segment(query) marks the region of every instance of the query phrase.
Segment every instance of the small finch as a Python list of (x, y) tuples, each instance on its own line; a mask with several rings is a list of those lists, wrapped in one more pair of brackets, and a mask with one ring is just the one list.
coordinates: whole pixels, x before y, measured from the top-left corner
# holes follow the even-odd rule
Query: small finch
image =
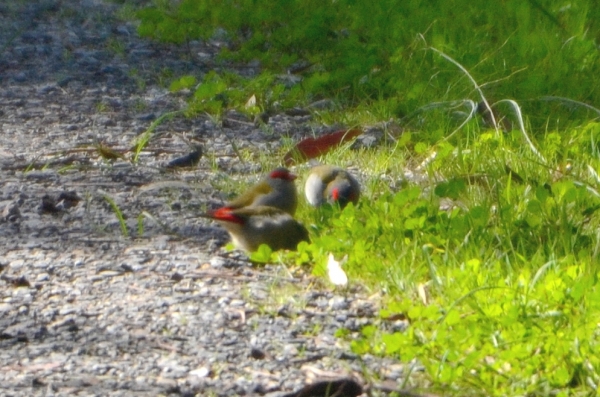
[(225, 207), (231, 209), (237, 209), (245, 207), (249, 207), (266, 206), (280, 209), (293, 216), (296, 210), (298, 202), (296, 186), (294, 180), (298, 177), (285, 168), (281, 167), (272, 171), (262, 180), (250, 188), (245, 192), (233, 200), (227, 203)]
[(327, 165), (320, 165), (312, 168), (305, 184), (305, 195), (309, 203), (313, 206), (317, 207), (322, 205), (327, 202), (331, 204), (337, 203), (343, 208), (350, 202), (357, 203), (360, 196), (360, 186), (356, 178), (347, 171), (341, 168)]
[(261, 244), (266, 244), (274, 251), (282, 249), (295, 250), (301, 241), (309, 241), (308, 230), (288, 213), (280, 209), (266, 206), (252, 206), (235, 209), (224, 207), (207, 213), (201, 216), (215, 220), (227, 230), (236, 248), (251, 252), (256, 251)]

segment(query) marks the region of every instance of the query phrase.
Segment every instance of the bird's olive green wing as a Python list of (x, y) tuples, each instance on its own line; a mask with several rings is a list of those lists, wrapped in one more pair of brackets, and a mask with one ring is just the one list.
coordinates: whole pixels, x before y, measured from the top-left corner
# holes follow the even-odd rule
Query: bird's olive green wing
[(272, 190), (271, 186), (267, 182), (262, 182), (254, 186), (244, 193), (228, 203), (227, 206), (231, 208), (239, 208), (248, 206), (253, 203), (257, 196), (269, 194)]
[(285, 211), (274, 207), (266, 206), (257, 206), (253, 207), (244, 207), (233, 210), (232, 213), (238, 216), (244, 217), (249, 216), (267, 216), (288, 215)]

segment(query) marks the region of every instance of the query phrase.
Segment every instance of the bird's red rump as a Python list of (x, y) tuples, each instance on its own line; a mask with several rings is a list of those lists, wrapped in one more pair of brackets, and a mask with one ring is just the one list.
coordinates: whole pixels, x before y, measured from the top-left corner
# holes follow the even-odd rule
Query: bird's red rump
[(222, 207), (209, 213), (211, 217), (217, 220), (236, 223), (243, 224), (243, 219), (237, 215), (233, 213), (233, 209), (226, 207)]
[(296, 179), (297, 177), (296, 175), (286, 170), (281, 170), (277, 169), (279, 170), (275, 170), (270, 173), (270, 177), (276, 179), (283, 179), (292, 181)]

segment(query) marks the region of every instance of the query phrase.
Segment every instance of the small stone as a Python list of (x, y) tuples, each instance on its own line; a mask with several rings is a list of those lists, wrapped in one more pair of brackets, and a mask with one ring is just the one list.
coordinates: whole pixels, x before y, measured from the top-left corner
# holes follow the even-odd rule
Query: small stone
[(23, 259), (18, 259), (11, 262), (9, 262), (9, 267), (13, 270), (17, 270), (21, 269), (24, 265), (25, 264), (25, 260)]
[(134, 272), (134, 269), (129, 265), (124, 263), (119, 267), (125, 272)]
[(71, 314), (76, 312), (76, 308), (70, 305), (66, 305), (62, 307), (59, 312), (59, 315), (63, 316)]
[(298, 347), (292, 344), (286, 344), (283, 349), (283, 352), (286, 357), (295, 356), (298, 354)]
[(229, 304), (229, 306), (234, 307), (241, 307), (245, 305), (245, 301), (240, 299), (233, 299)]
[(69, 82), (70, 82), (75, 78), (72, 76), (66, 76), (57, 81), (57, 83), (56, 83), (59, 87), (63, 87), (67, 86)]
[(227, 261), (224, 258), (216, 256), (211, 258), (210, 258), (209, 262), (211, 267), (216, 268), (220, 268), (226, 266)]
[(57, 85), (53, 84), (46, 84), (38, 89), (38, 94), (46, 94), (54, 92), (58, 90), (58, 89)]
[(344, 297), (338, 296), (336, 296), (329, 300), (329, 307), (333, 310), (345, 310), (349, 308), (350, 304)]
[(107, 127), (111, 127), (116, 125), (116, 123), (111, 117), (104, 115), (100, 115), (96, 120), (96, 122), (100, 125)]
[(198, 378), (203, 378), (207, 377), (210, 373), (210, 369), (207, 367), (200, 367), (196, 369), (189, 372), (190, 377), (191, 376), (194, 376)]
[(27, 80), (27, 76), (25, 72), (19, 72), (13, 76), (13, 79), (17, 82), (24, 82)]
[(50, 278), (48, 273), (41, 273), (36, 276), (36, 282), (48, 281), (49, 279)]
[(21, 216), (21, 214), (19, 208), (18, 203), (14, 201), (6, 203), (5, 202), (4, 208), (2, 211), (2, 217), (5, 221), (12, 222), (16, 222)]
[(137, 119), (141, 121), (151, 121), (155, 119), (156, 117), (157, 116), (153, 113), (148, 113), (144, 114), (137, 116)]
[(122, 35), (130, 36), (131, 34), (127, 26), (121, 25), (120, 25), (115, 28), (115, 32), (116, 32)]
[(164, 388), (173, 389), (177, 387), (177, 381), (174, 379), (161, 376), (156, 381), (156, 385)]
[(339, 322), (343, 323), (347, 321), (348, 317), (347, 315), (343, 313), (340, 313), (335, 315), (335, 319), (338, 323)]

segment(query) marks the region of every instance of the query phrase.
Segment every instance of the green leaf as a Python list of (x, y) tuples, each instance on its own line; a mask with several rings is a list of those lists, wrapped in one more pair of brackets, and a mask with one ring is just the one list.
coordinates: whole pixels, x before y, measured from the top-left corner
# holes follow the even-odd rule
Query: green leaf
[(489, 219), (489, 209), (485, 208), (482, 206), (474, 206), (468, 213), (468, 218), (470, 222), (471, 228), (482, 228), (487, 226)]
[(196, 80), (195, 76), (187, 75), (189, 76), (184, 76), (177, 80), (171, 83), (170, 88), (170, 92), (175, 92), (184, 89), (190, 88), (196, 85), (197, 80)]
[(451, 310), (445, 318), (445, 322), (448, 326), (452, 326), (457, 324), (461, 322), (461, 318), (460, 314), (456, 311), (455, 310)]
[(425, 143), (421, 142), (420, 142), (415, 145), (414, 149), (416, 154), (422, 154), (426, 153), (429, 148)]
[(404, 226), (406, 230), (417, 230), (423, 228), (423, 227), (425, 223), (426, 219), (423, 215), (422, 217), (405, 219)]
[(447, 197), (451, 199), (456, 200), (463, 194), (466, 192), (467, 185), (463, 179), (454, 179), (449, 181), (440, 183), (436, 185), (434, 192), (439, 197)]
[(265, 244), (261, 244), (258, 249), (254, 252), (251, 253), (250, 256), (251, 261), (261, 263), (267, 263), (271, 261), (271, 257), (273, 252), (271, 248), (267, 245)]
[(221, 93), (225, 91), (227, 87), (226, 83), (222, 81), (218, 80), (219, 81), (212, 81), (204, 82), (198, 86), (196, 90), (194, 95), (196, 100), (202, 100), (213, 99), (216, 95)]
[(385, 350), (386, 354), (390, 355), (392, 354), (401, 353), (405, 344), (404, 342), (406, 338), (403, 334), (399, 333), (394, 333), (392, 334), (386, 334), (382, 335), (382, 341), (385, 346)]

